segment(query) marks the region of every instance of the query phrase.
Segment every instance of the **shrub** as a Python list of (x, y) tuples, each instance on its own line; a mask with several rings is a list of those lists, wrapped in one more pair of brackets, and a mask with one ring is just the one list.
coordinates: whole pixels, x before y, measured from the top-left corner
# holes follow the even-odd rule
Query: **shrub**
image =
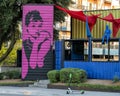
[(87, 74), (85, 70), (80, 69), (80, 70), (77, 71), (77, 72), (79, 76), (79, 82), (81, 82), (81, 83), (86, 81), (87, 79)]
[(16, 70), (12, 70), (14, 71), (8, 71), (6, 72), (6, 76), (10, 79), (19, 79), (21, 75), (20, 71)]
[(117, 76), (115, 75), (113, 79), (113, 83), (119, 82), (119, 76)]
[(0, 79), (1, 81), (4, 77), (3, 73), (0, 73)]
[[(73, 68), (64, 68), (60, 70), (60, 81), (64, 83), (69, 82), (69, 74), (71, 73), (73, 76)], [(77, 70), (77, 69), (76, 68), (76, 70)]]
[(0, 73), (0, 80), (7, 79), (20, 79), (21, 75), (21, 72), (18, 70), (11, 70), (13, 71), (9, 71)]
[[(78, 83), (86, 81), (87, 77), (87, 75), (85, 71), (78, 68), (64, 68), (60, 70), (60, 81), (64, 83), (68, 83), (70, 80), (71, 78), (71, 83)], [(71, 73), (71, 77), (70, 79), (70, 75)]]
[(47, 75), (47, 76), (51, 83), (55, 83), (61, 80), (59, 79), (60, 75), (59, 70), (52, 70), (48, 72)]

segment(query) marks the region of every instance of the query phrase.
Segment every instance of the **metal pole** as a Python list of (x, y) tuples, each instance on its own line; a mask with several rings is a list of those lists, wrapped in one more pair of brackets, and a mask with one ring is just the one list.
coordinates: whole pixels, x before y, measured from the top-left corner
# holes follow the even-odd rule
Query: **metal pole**
[(92, 60), (92, 41), (90, 36), (88, 39), (89, 44), (88, 51), (88, 61), (91, 62)]
[(119, 41), (119, 50), (118, 48), (119, 52), (118, 56), (119, 58), (119, 63), (120, 61), (120, 37), (118, 43)]
[(108, 40), (108, 61), (110, 61), (110, 42)]

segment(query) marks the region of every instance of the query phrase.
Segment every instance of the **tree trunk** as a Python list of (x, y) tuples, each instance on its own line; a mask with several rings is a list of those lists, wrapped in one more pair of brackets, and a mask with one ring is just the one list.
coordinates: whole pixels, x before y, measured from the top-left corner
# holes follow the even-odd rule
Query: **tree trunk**
[(0, 58), (0, 62), (1, 62), (6, 59), (6, 58), (12, 50), (13, 49), (16, 42), (16, 40), (13, 36), (13, 40), (12, 38), (10, 45), (5, 54), (3, 54)]

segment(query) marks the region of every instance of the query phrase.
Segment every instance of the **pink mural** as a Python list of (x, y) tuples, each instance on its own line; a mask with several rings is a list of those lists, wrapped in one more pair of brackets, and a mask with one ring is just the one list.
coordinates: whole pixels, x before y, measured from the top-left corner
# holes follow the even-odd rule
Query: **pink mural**
[(22, 79), (23, 79), (27, 76), (29, 68), (34, 69), (37, 67), (42, 68), (44, 65), (44, 61), (45, 57), (49, 50), (50, 50), (53, 39), (52, 40), (53, 36), (53, 6), (35, 5), (24, 5), (23, 8), (23, 20), (22, 24), (23, 29), (22, 36), (23, 43), (22, 52)]

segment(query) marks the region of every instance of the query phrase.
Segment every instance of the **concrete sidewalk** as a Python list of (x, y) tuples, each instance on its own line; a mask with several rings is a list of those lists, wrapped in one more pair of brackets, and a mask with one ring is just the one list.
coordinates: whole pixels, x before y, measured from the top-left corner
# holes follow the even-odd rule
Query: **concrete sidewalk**
[(67, 89), (49, 89), (45, 88), (33, 87), (13, 87), (1, 86), (0, 89), (0, 96), (120, 96), (120, 93), (110, 92), (104, 92), (90, 91), (85, 91), (85, 92), (84, 94), (80, 94), (80, 92), (78, 91), (74, 92), (71, 94), (66, 94)]

